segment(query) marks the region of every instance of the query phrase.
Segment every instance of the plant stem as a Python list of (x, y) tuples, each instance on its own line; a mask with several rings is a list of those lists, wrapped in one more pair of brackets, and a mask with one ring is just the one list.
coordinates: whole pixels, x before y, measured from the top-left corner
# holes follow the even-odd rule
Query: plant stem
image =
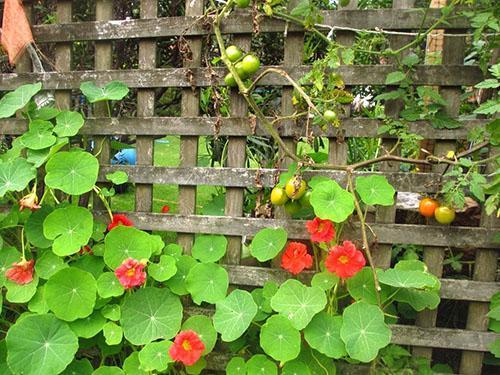
[(377, 273), (368, 242), (366, 225), (362, 210), (354, 188), (352, 175), (352, 171), (348, 170), (347, 172), (348, 188), (351, 193), (353, 198), (356, 211), (360, 222), (361, 230), (363, 245), (364, 250), (373, 274), (375, 287), (376, 291), (377, 300), (379, 305), (381, 304), (380, 299), (380, 293), (381, 288), (378, 279)]
[(96, 186), (94, 186), (93, 189), (94, 191), (102, 202), (106, 209), (111, 220), (112, 222), (113, 220), (113, 216), (111, 208), (108, 201), (107, 200), (102, 194), (101, 190)]

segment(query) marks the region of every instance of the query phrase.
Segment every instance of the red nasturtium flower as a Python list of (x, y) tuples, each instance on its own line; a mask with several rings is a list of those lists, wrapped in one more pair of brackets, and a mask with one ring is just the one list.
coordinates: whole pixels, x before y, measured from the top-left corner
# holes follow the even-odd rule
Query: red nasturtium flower
[(114, 213), (112, 222), (108, 225), (107, 230), (110, 231), (114, 228), (120, 225), (127, 226), (134, 226), (133, 222), (124, 215), (122, 214), (115, 214)]
[(298, 242), (290, 242), (287, 247), (282, 257), (281, 262), (281, 267), (286, 270), (293, 274), (297, 274), (301, 272), (306, 268), (310, 268), (312, 266), (313, 262), (312, 256), (307, 252), (307, 247), (305, 244)]
[(170, 207), (168, 205), (164, 205), (161, 209), (161, 212), (164, 213), (168, 213), (170, 211)]
[(325, 263), (327, 269), (341, 278), (350, 278), (360, 271), (365, 265), (366, 261), (362, 252), (356, 249), (355, 245), (350, 241), (344, 241), (342, 245), (336, 245), (331, 248)]
[(28, 261), (22, 260), (19, 262), (13, 263), (12, 267), (8, 269), (5, 273), (6, 278), (16, 283), (21, 285), (30, 283), (33, 279), (34, 264), (34, 260), (32, 259)]
[(125, 289), (129, 289), (137, 286), (141, 286), (145, 282), (146, 278), (146, 274), (143, 270), (147, 262), (146, 260), (139, 261), (133, 258), (129, 258), (124, 260), (120, 266), (115, 270), (115, 274), (119, 281)]
[(188, 330), (179, 332), (175, 338), (174, 343), (169, 350), (169, 354), (172, 359), (176, 361), (182, 362), (185, 366), (191, 366), (197, 362), (205, 349), (205, 345), (200, 339), (197, 333), (191, 330)]
[(308, 231), (311, 236), (311, 241), (319, 243), (320, 242), (329, 242), (333, 240), (335, 236), (335, 229), (333, 223), (329, 220), (324, 220), (316, 217), (311, 221), (306, 221), (306, 227)]

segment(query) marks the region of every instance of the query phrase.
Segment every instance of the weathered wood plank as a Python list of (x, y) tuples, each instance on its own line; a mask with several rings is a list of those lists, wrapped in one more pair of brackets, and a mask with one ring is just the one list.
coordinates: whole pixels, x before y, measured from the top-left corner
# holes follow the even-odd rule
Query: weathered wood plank
[[(189, 88), (193, 86), (202, 87), (212, 86), (214, 84), (207, 68), (191, 67), (183, 68), (169, 68), (150, 70), (112, 70), (33, 73), (17, 73), (3, 74), (0, 83), (0, 90), (12, 90), (21, 85), (38, 81), (43, 83), (45, 89), (54, 89), (59, 90), (78, 89), (82, 81), (94, 81), (98, 84), (103, 84), (115, 80), (120, 80), (132, 88), (175, 87)], [(419, 65), (415, 69), (414, 83), (418, 84), (440, 86), (455, 86), (459, 85), (472, 86), (482, 80), (482, 74), (479, 67), (466, 65), (428, 66)], [(343, 65), (336, 70), (343, 78), (346, 85), (385, 85), (386, 75), (398, 69), (390, 65)], [(259, 81), (259, 85), (276, 86), (290, 86), (289, 82), (284, 78), (278, 75), (268, 75)], [(293, 79), (298, 80), (310, 71), (310, 66), (296, 66), (285, 69)], [(218, 78), (215, 84), (224, 85), (223, 78), (225, 74), (225, 68), (212, 68)], [(267, 68), (263, 67), (261, 71)]]
[[(145, 230), (171, 231), (182, 233), (194, 233), (217, 234), (239, 236), (254, 236), (259, 230), (270, 227), (282, 227), (289, 232), (292, 239), (308, 239), (309, 235), (305, 228), (305, 222), (301, 220), (286, 220), (226, 217), (191, 215), (182, 215), (128, 212), (127, 214), (133, 221), (138, 228)], [(402, 224), (384, 224), (374, 223), (370, 225), (377, 236), (377, 242), (385, 244), (419, 244), (425, 246), (445, 246), (461, 248), (473, 251), (476, 247), (497, 249), (498, 244), (494, 242), (494, 236), (497, 231), (492, 229), (471, 227), (444, 226)], [(346, 237), (359, 238), (359, 226), (356, 222), (345, 226), (344, 231)], [(106, 219), (103, 212), (95, 214)], [(375, 240), (370, 236), (369, 241)]]
[[(391, 343), (401, 345), (415, 345), (428, 347), (443, 348), (447, 349), (452, 348), (464, 350), (479, 351), (488, 351), (488, 345), (495, 341), (500, 335), (492, 332), (477, 332), (458, 329), (438, 328), (425, 328), (395, 324), (389, 324), (392, 331)], [(201, 314), (211, 316), (215, 312), (211, 309), (202, 309), (198, 308), (191, 313), (188, 307), (185, 312), (189, 315)]]
[[(126, 166), (116, 166), (102, 165), (100, 171), (99, 180), (105, 182), (105, 174), (118, 170), (124, 170), (129, 176), (129, 181), (134, 183), (153, 184), (173, 184), (193, 186), (198, 185), (240, 187), (257, 187), (261, 185), (265, 187), (274, 187), (276, 174), (284, 170), (272, 169), (222, 168), (192, 167)], [(439, 187), (441, 182), (450, 180), (436, 173), (423, 173), (385, 172), (384, 174), (396, 190), (410, 192), (435, 192)], [(318, 175), (329, 177), (344, 185), (346, 184), (346, 173), (342, 171), (320, 170), (316, 171), (304, 171), (304, 177), (308, 179)], [(354, 176), (363, 176), (382, 173), (376, 172), (356, 172)]]
[[(196, 135), (203, 136), (214, 135), (217, 118), (209, 117), (143, 117), (139, 118), (89, 118), (79, 133), (85, 135), (142, 135), (149, 136), (182, 135)], [(435, 129), (427, 121), (418, 121), (410, 123), (409, 131), (428, 139), (447, 139), (451, 140), (466, 139), (469, 131), (477, 127), (483, 127), (491, 121), (483, 119), (461, 121), (461, 127), (454, 129)], [(379, 137), (378, 130), (383, 124), (380, 120), (357, 117), (342, 120), (342, 127), (346, 137)], [(248, 118), (240, 117), (225, 118), (220, 118), (220, 128), (217, 133), (221, 136), (250, 136), (254, 133)], [(15, 135), (22, 134), (29, 128), (26, 119), (0, 119), (0, 134), (6, 134)], [(283, 124), (277, 129), (282, 137), (306, 136), (305, 127)], [(336, 135), (337, 130), (330, 127), (325, 132), (314, 126), (314, 134), (329, 137)], [(257, 120), (256, 135), (267, 135)], [(384, 134), (384, 138), (394, 138), (394, 136)]]
[[(103, 40), (143, 38), (157, 38), (181, 35), (190, 36), (206, 35), (208, 31), (206, 25), (210, 21), (200, 22), (196, 16), (185, 16), (154, 19), (121, 20), (106, 22), (92, 22), (66, 23), (62, 25), (37, 25), (33, 27), (34, 36), (38, 43), (92, 40)], [(324, 11), (322, 24), (335, 26), (368, 29), (380, 28), (389, 30), (408, 29), (417, 29), (421, 27), (428, 27), (441, 16), (440, 11), (430, 10), (422, 26), (423, 9), (414, 9), (405, 11), (389, 9), (360, 10)], [(249, 33), (253, 31), (252, 14), (240, 14), (226, 19), (222, 26), (222, 32), (230, 34)], [(260, 24), (260, 32), (283, 32), (285, 28), (285, 22), (266, 18)], [(442, 26), (447, 29), (462, 29), (470, 26), (465, 17), (451, 18), (448, 24)], [(290, 26), (289, 31), (301, 30), (298, 26)]]
[[(57, 43), (55, 49), (55, 71), (71, 71), (71, 43)], [(72, 18), (72, 1), (58, 1), (56, 10), (57, 14), (57, 22), (61, 24), (71, 22)], [(71, 105), (71, 91), (57, 91), (55, 94), (56, 106), (61, 109), (70, 109)]]
[[(500, 283), (496, 282), (482, 282), (466, 280), (448, 279), (440, 279), (441, 283), (440, 295), (443, 299), (486, 302), (490, 300), (493, 295), (500, 290)], [(238, 266), (227, 265), (225, 267), (229, 274), (230, 283), (237, 285), (261, 287), (269, 280), (281, 283), (291, 278), (291, 274), (281, 269), (275, 269), (260, 267)], [(309, 283), (314, 273), (309, 271), (305, 271), (298, 275), (298, 279), (304, 282)]]

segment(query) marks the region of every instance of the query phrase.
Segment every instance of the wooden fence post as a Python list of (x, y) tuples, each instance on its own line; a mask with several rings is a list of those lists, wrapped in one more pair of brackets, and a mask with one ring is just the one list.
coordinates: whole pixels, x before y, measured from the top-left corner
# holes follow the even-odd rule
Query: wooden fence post
[[(71, 49), (72, 43), (57, 43), (55, 50), (55, 67), (57, 72), (66, 72), (71, 71)], [(72, 21), (72, 1), (62, 0), (57, 1), (57, 23), (68, 23)], [(61, 109), (71, 109), (71, 90), (55, 91), (56, 105)]]

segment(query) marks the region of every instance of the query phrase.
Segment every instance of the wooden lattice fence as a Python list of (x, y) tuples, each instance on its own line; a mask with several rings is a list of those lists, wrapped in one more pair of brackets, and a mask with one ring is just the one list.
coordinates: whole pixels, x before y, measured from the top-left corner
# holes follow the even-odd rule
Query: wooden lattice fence
[[(188, 252), (195, 233), (215, 233), (229, 236), (229, 249), (226, 261), (231, 283), (250, 287), (261, 286), (268, 279), (281, 281), (288, 277), (284, 271), (267, 267), (240, 265), (242, 239), (249, 238), (264, 227), (283, 226), (294, 239), (308, 239), (303, 222), (287, 219), (285, 212), (277, 212), (275, 219), (243, 217), (245, 187), (273, 187), (278, 171), (271, 169), (247, 169), (245, 157), (246, 137), (255, 134), (245, 101), (234, 91), (230, 98), (230, 116), (219, 119), (200, 116), (200, 88), (223, 83), (224, 69), (214, 68), (211, 76), (202, 58), (202, 43), (208, 32), (206, 24), (198, 21), (204, 10), (203, 0), (186, 0), (184, 16), (157, 18), (158, 0), (140, 0), (140, 19), (113, 20), (113, 0), (95, 0), (95, 21), (72, 22), (72, 1), (57, 1), (57, 24), (33, 25), (34, 35), (38, 45), (55, 44), (55, 66), (44, 74), (30, 73), (30, 62), (26, 57), (16, 65), (16, 73), (0, 74), (0, 91), (11, 90), (22, 84), (42, 81), (46, 90), (55, 90), (58, 107), (65, 108), (72, 106), (71, 91), (79, 88), (81, 82), (91, 80), (101, 84), (118, 79), (137, 91), (137, 118), (106, 119), (107, 109), (97, 106), (80, 133), (100, 139), (114, 135), (136, 135), (137, 165), (126, 167), (109, 166), (110, 150), (107, 146), (100, 155), (102, 166), (100, 180), (104, 183), (106, 174), (117, 168), (125, 169), (135, 186), (135, 211), (129, 215), (140, 229), (178, 232), (178, 243)], [(396, 221), (396, 207), (377, 209), (371, 226), (378, 238), (375, 254), (378, 266), (385, 268), (390, 265), (392, 244), (413, 244), (425, 246), (424, 259), (431, 271), (441, 278), (445, 251), (449, 247), (467, 250), (475, 255), (473, 280), (442, 279), (441, 298), (469, 304), (466, 326), (456, 329), (436, 327), (437, 311), (424, 311), (418, 315), (416, 326), (393, 325), (393, 343), (412, 346), (415, 354), (430, 358), (434, 348), (462, 350), (460, 374), (481, 374), (483, 354), (496, 335), (487, 331), (488, 300), (500, 289), (496, 281), (498, 248), (492, 240), (499, 222), (483, 214), (479, 227), (438, 226), (410, 224)], [(479, 67), (463, 65), (465, 37), (453, 37), (448, 34), (466, 32), (470, 26), (465, 18), (455, 18), (445, 28), (446, 34), (443, 38), (442, 65), (417, 66), (415, 84), (440, 87), (441, 94), (448, 102), (448, 113), (457, 117), (462, 86), (471, 86), (483, 79)], [(352, 0), (349, 9), (324, 12), (323, 24), (354, 28), (409, 31), (430, 25), (440, 14), (439, 9), (431, 9), (422, 23), (423, 10), (411, 9), (412, 0), (394, 0), (392, 9), (358, 10)], [(283, 67), (294, 79), (299, 79), (311, 68), (303, 65), (304, 32), (297, 27), (275, 20), (263, 19), (259, 27), (261, 33), (283, 33), (285, 29)], [(349, 117), (342, 120), (342, 139), (332, 128), (324, 135), (330, 139), (330, 162), (343, 163), (347, 161), (347, 137), (379, 137), (378, 129), (382, 124), (376, 119)], [(441, 167), (422, 173), (402, 173), (398, 163), (386, 163), (380, 169), (399, 192), (435, 193), (441, 180)], [(487, 120), (463, 121), (461, 128), (437, 130), (425, 122), (414, 122), (410, 130), (435, 142), (434, 152), (438, 154), (456, 147), (458, 140), (466, 139), (468, 131)], [(213, 135), (217, 125), (219, 135), (229, 137), (227, 166), (219, 168), (197, 167), (199, 137)], [(387, 74), (394, 69), (391, 65), (360, 66), (344, 64), (338, 69), (347, 86), (364, 85), (384, 85)], [(192, 53), (191, 60), (176, 68), (157, 68), (158, 41), (180, 36), (185, 39)], [(222, 186), (226, 188), (225, 217), (195, 215), (197, 185)], [(166, 135), (180, 136), (180, 165), (176, 167), (153, 166), (154, 139)], [(254, 26), (251, 12), (242, 11), (224, 22), (223, 33), (232, 34), (234, 43), (245, 49), (250, 49)], [(177, 214), (163, 215), (152, 213), (153, 187), (157, 183), (179, 185), (179, 208)], [(173, 87), (182, 89), (181, 117), (155, 117), (155, 88)], [(138, 69), (112, 71), (113, 41), (126, 39), (138, 42)], [(95, 43), (95, 69), (91, 71), (72, 71), (72, 44), (82, 41)], [(259, 84), (283, 88), (281, 110), (284, 115), (292, 113), (291, 103), (292, 89), (286, 80), (276, 76), (267, 76)], [(278, 130), (292, 148), (304, 130), (288, 120)], [(17, 135), (26, 130), (26, 124), (21, 120), (10, 119), (0, 122), (1, 134)], [(345, 172), (307, 172), (306, 177), (323, 174), (345, 184)], [(224, 370), (225, 355), (212, 355), (209, 367), (215, 370)], [(352, 43), (355, 35), (352, 31), (337, 32), (337, 37), (344, 44)], [(391, 48), (404, 44), (412, 36), (391, 35)], [(385, 110), (392, 115), (400, 110), (399, 104), (393, 101)], [(396, 141), (388, 136), (382, 142), (389, 148)], [(355, 234), (358, 227), (355, 222), (347, 231)], [(265, 135), (257, 123), (256, 134)], [(25, 1), (29, 14), (33, 8)]]

